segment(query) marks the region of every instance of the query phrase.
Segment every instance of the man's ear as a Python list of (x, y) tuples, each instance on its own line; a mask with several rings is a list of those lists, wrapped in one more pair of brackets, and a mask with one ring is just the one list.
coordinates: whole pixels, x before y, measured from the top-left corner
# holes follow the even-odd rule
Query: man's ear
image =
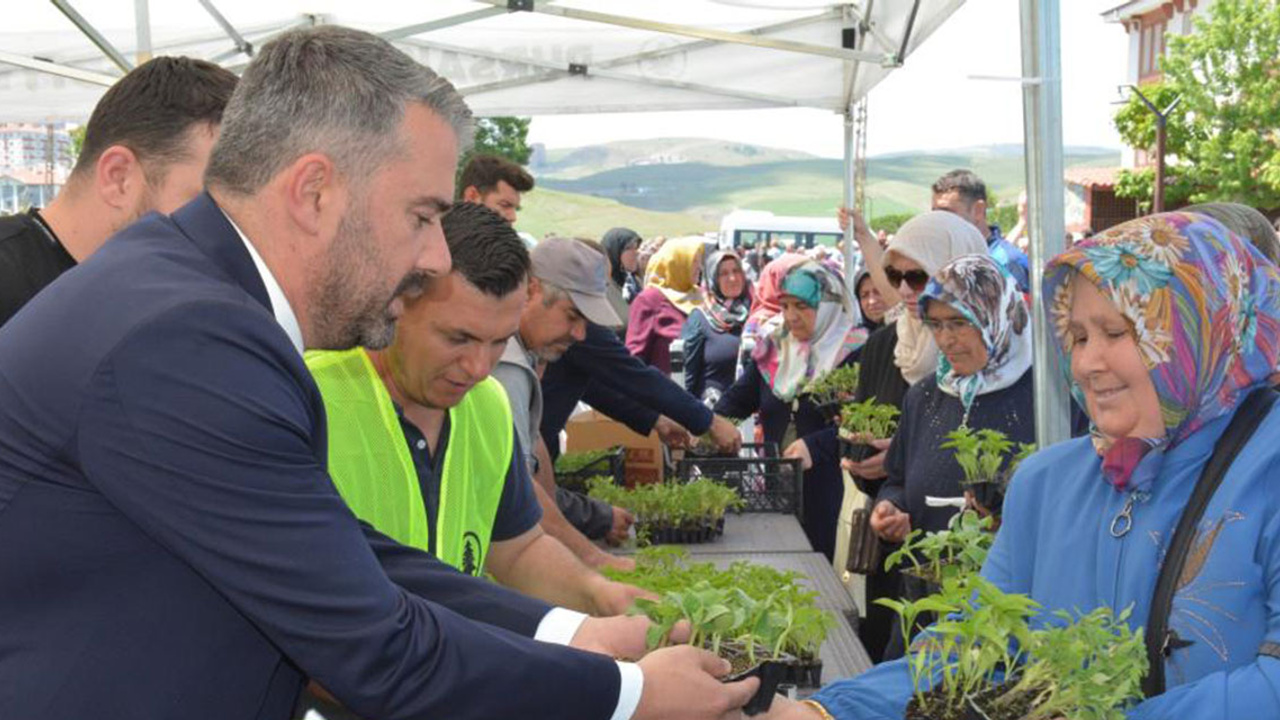
[(478, 189), (474, 186), (468, 186), (463, 191), (462, 196), (462, 200), (469, 203), (482, 204), (482, 195)]
[(528, 302), (532, 303), (536, 297), (540, 299), (542, 292), (542, 288), (540, 280), (536, 277), (530, 276), (527, 286)]
[(138, 206), (139, 199), (146, 193), (146, 176), (137, 157), (130, 148), (122, 145), (113, 145), (104, 150), (95, 163), (94, 185), (97, 195), (106, 205), (116, 210), (132, 213)]
[(975, 219), (985, 223), (987, 216), (987, 200), (979, 199), (972, 204), (971, 211), (972, 214)]
[(347, 197), (346, 187), (339, 179), (334, 164), (328, 156), (321, 153), (311, 153), (298, 158), (283, 171), (282, 186), (287, 212), (295, 225), (308, 235), (331, 235), (335, 233), (346, 207)]

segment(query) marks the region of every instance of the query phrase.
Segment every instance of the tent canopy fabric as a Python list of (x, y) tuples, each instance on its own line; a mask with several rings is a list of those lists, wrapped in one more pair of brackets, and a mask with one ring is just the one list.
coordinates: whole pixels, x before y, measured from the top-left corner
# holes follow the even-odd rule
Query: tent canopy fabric
[[(465, 95), (478, 116), (797, 107), (820, 108), (842, 113), (895, 69), (955, 11), (965, 0), (862, 0), (850, 3), (794, 0), (458, 0), (411, 4), (384, 0), (336, 3), (336, 13), (314, 13), (315, 0), (182, 0), (151, 4), (140, 32), (134, 0), (57, 0), (37, 8), (16, 11), (0, 34), (0, 120), (36, 122), (85, 119), (105, 87), (133, 64), (149, 44), (152, 54), (179, 54), (210, 59), (239, 70), (249, 61), (245, 43), (257, 47), (286, 28), (321, 23), (341, 24), (383, 34), (412, 56), (449, 78)], [(97, 34), (109, 50), (96, 48), (92, 36)]]

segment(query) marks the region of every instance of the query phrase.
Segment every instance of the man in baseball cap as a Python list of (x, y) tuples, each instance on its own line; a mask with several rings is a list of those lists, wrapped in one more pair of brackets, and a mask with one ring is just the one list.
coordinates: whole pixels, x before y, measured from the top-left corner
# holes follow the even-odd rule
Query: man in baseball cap
[(624, 535), (634, 519), (625, 510), (569, 493), (555, 486), (548, 455), (539, 433), (543, 404), (539, 366), (557, 360), (575, 343), (585, 339), (588, 322), (614, 328), (622, 324), (605, 296), (609, 262), (601, 249), (589, 241), (551, 236), (539, 242), (531, 251), (532, 277), (529, 284), (529, 297), (520, 321), (518, 334), (511, 338), (492, 376), (504, 386), (509, 398), (519, 440), (531, 475), (535, 478), (544, 512), (543, 529), (572, 550), (583, 562), (593, 567), (612, 566), (626, 568), (632, 563), (603, 551), (578, 530), (585, 530), (591, 535)]
[[(539, 243), (531, 252), (534, 280), (542, 286), (544, 298), (549, 297), (552, 303), (566, 295), (570, 298), (576, 312), (590, 322), (610, 327), (619, 327), (623, 323), (607, 300), (606, 293), (609, 271), (607, 259), (602, 250), (588, 241), (551, 236)], [(575, 337), (575, 341), (580, 341), (585, 333), (585, 327), (581, 327), (583, 333)], [(539, 356), (550, 362), (559, 357), (553, 358)]]

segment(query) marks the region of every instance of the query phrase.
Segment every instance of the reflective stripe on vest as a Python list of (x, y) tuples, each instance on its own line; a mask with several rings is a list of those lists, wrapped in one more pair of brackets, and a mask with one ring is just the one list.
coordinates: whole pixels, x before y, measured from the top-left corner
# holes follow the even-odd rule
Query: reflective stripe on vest
[[(430, 531), (415, 467), (389, 395), (364, 350), (317, 351), (306, 353), (307, 363), (323, 396), (329, 428), (329, 473), (343, 498), (357, 516), (400, 543), (430, 551)], [(480, 575), (513, 452), (512, 414), (504, 389), (490, 377), (473, 387), (450, 413), (450, 431), (439, 491), (436, 554), (441, 560), (469, 574)]]

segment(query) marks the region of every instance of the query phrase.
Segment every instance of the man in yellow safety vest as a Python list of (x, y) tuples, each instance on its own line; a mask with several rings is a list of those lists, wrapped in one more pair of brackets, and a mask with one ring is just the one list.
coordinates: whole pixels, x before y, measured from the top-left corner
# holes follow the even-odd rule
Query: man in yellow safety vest
[(307, 362), (323, 395), (329, 427), (329, 472), (343, 497), (357, 516), (401, 543), (424, 549), (470, 575), (485, 572), (504, 585), (555, 604), (597, 615), (621, 614), (642, 591), (607, 579), (588, 567), (540, 526), (541, 512), (513, 425), (512, 412), (504, 388), (489, 376), (511, 337), (517, 333), (528, 296), (531, 257), (512, 227), (493, 211), (477, 204), (461, 203), (442, 219), (453, 264), (451, 273), (431, 281), (419, 296), (408, 299), (392, 345), (384, 351), (309, 352)]

